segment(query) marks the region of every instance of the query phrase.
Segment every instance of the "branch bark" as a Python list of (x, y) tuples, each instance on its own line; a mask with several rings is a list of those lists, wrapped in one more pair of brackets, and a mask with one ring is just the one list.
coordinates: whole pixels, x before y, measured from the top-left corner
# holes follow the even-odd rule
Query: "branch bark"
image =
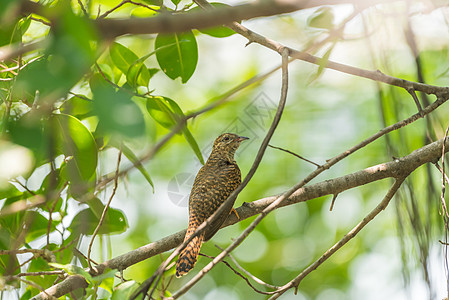
[[(162, 13), (155, 17), (146, 18), (124, 19), (113, 18), (105, 19), (97, 19), (92, 22), (98, 29), (104, 37), (113, 38), (127, 34), (144, 34), (181, 32), (193, 29), (197, 29), (213, 27), (231, 23), (256, 18), (283, 14), (314, 7), (325, 5), (352, 4), (356, 5), (360, 2), (356, 0), (304, 0), (300, 1), (296, 0), (271, 0), (269, 1), (256, 1), (246, 4), (241, 5), (224, 7), (211, 11), (189, 12), (176, 14)], [(53, 21), (57, 19), (57, 14), (48, 8), (29, 0), (23, 0), (20, 11), (26, 14), (33, 13), (44, 16), (48, 19)], [(381, 3), (392, 2), (388, 0), (365, 0), (363, 6), (369, 6)]]
[[(349, 189), (387, 178), (400, 178), (402, 175), (411, 173), (416, 169), (426, 163), (434, 163), (440, 158), (443, 150), (443, 138), (414, 151), (408, 155), (393, 161), (373, 166), (357, 172), (340, 177), (323, 181), (318, 183), (303, 187), (299, 189), (281, 203), (280, 207), (291, 205), (328, 195), (337, 194)], [(122, 270), (141, 261), (176, 247), (182, 242), (185, 234), (185, 229), (176, 233), (104, 262), (96, 266), (99, 273), (103, 272), (107, 268)], [(233, 214), (228, 218), (223, 227), (231, 225), (258, 214), (275, 201), (279, 195), (259, 199), (250, 203), (245, 203), (240, 207), (236, 209), (240, 217), (239, 221)], [(89, 286), (85, 280), (80, 280), (80, 275), (74, 275), (69, 277), (62, 282), (46, 290), (47, 294), (57, 297), (59, 297), (72, 290)], [(32, 299), (36, 300), (49, 299), (44, 293), (41, 293)], [(449, 150), (449, 139), (446, 139), (444, 150), (447, 154)], [(70, 286), (70, 291), (66, 288)]]

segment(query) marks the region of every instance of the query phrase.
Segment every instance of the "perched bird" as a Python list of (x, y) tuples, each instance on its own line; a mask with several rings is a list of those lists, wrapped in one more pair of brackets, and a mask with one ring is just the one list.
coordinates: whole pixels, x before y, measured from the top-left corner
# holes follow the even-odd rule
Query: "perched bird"
[[(234, 158), (234, 154), (240, 145), (240, 143), (248, 138), (229, 133), (224, 133), (217, 138), (214, 142), (212, 151), (205, 165), (201, 168), (196, 177), (190, 194), (189, 203), (189, 223), (184, 240), (187, 240), (204, 221), (213, 214), (228, 197), (238, 186), (241, 182), (241, 172)], [(192, 239), (180, 253), (176, 266), (176, 276), (179, 277), (189, 272), (194, 266), (197, 260), (201, 246), (202, 240), (207, 241), (215, 234), (231, 212), (233, 211), (237, 214), (233, 208), (234, 202), (227, 204), (225, 211), (200, 234)]]

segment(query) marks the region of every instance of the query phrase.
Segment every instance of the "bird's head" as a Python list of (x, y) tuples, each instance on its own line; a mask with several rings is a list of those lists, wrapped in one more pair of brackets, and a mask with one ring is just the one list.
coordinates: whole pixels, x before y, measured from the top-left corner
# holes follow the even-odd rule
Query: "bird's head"
[(241, 136), (231, 133), (225, 133), (216, 138), (213, 145), (212, 153), (222, 156), (226, 157), (229, 161), (234, 161), (234, 155), (239, 146), (240, 146), (241, 142), (248, 139), (249, 138)]

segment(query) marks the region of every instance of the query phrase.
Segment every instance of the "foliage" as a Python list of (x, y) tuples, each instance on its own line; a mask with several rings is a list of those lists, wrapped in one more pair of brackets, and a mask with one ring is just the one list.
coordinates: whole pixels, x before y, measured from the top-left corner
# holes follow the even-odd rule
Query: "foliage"
[[(271, 98), (258, 91), (271, 88), (273, 81), (248, 91), (239, 90), (235, 102), (205, 101), (205, 94), (216, 100), (218, 95), (267, 68), (253, 53), (244, 58), (245, 66), (231, 56), (222, 58), (239, 66), (223, 76), (228, 63), (221, 63), (214, 44), (233, 41), (235, 32), (226, 26), (144, 36), (132, 35), (108, 40), (93, 24), (94, 19), (152, 17), (168, 13), (197, 12), (202, 10), (191, 2), (150, 0), (122, 3), (110, 0), (73, 1), (43, 0), (47, 15), (13, 13), (20, 9), (16, 1), (0, 1), (0, 46), (20, 47), (24, 44), (38, 43), (38, 48), (0, 62), (0, 129), (0, 250), (18, 250), (0, 256), (1, 287), (16, 289), (24, 300), (53, 285), (60, 273), (50, 273), (56, 270), (83, 276), (89, 284), (82, 299), (126, 299), (161, 264), (157, 257), (126, 270), (124, 283), (119, 282), (116, 270), (107, 270), (95, 277), (87, 271), (89, 258), (100, 262), (163, 237), (185, 227), (186, 210), (180, 187), (189, 183), (207, 155), (214, 137), (223, 131), (239, 131), (253, 139), (236, 157), (245, 174), (270, 123), (276, 106)], [(329, 61), (338, 50), (351, 42), (344, 39), (345, 22), (340, 23), (333, 7), (328, 6), (301, 13), (301, 23), (291, 15), (272, 21), (274, 29), (290, 28), (277, 36), (282, 38), (294, 32), (311, 52), (321, 53), (317, 67), (291, 65), (289, 104), (272, 142), (321, 162), (341, 152), (382, 128), (410, 116), (417, 110), (409, 94), (389, 86), (372, 87), (372, 83), (358, 78), (341, 79), (326, 71)], [(331, 199), (326, 197), (280, 210), (268, 216), (233, 254), (248, 271), (274, 285), (282, 285), (311, 263), (354, 226), (379, 199), (379, 190), (388, 190), (388, 183), (381, 182), (338, 197), (335, 214), (327, 212)], [(428, 276), (432, 246), (442, 233), (438, 214), (438, 172), (420, 169), (407, 182), (396, 202), (396, 212), (341, 250), (338, 255), (301, 283), (300, 292), (307, 299), (339, 296), (354, 289), (354, 269), (365, 266), (360, 260), (379, 247), (382, 255), (401, 257), (405, 283), (418, 268)], [(337, 170), (330, 170), (326, 176), (335, 177), (407, 154), (444, 134), (446, 108), (442, 107), (426, 120), (389, 135), (353, 156)], [(381, 66), (386, 74), (414, 81), (416, 71), (432, 85), (448, 85), (447, 45), (434, 44), (421, 51), (416, 60), (402, 50), (370, 48), (373, 66)], [(294, 157), (269, 149), (258, 172), (239, 198), (247, 202), (281, 192), (298, 182), (313, 168)], [(229, 295), (236, 299), (253, 297), (255, 292), (223, 264), (219, 264), (192, 292), (192, 297)], [(173, 270), (168, 270), (157, 287), (158, 297), (168, 296), (187, 281), (173, 279)], [(244, 220), (213, 239), (223, 248), (249, 224), (250, 220)], [(377, 32), (391, 28), (385, 27), (357, 32), (364, 43), (370, 43), (369, 30)], [(41, 276), (23, 276), (33, 284), (20, 283), (20, 272), (49, 272)], [(219, 253), (212, 241), (203, 246), (203, 252), (212, 255)], [(192, 118), (191, 114), (211, 104), (215, 110)], [(91, 239), (95, 239), (93, 257), (86, 256)], [(195, 269), (199, 269), (211, 260), (202, 257)], [(173, 132), (172, 143), (159, 144)], [(392, 239), (392, 251), (381, 247)], [(419, 98), (424, 107), (429, 101), (424, 94)], [(269, 95), (276, 100), (278, 92), (270, 89)], [(228, 7), (221, 3), (212, 3), (215, 8)], [(117, 189), (119, 201), (113, 200)], [(72, 300), (75, 293), (64, 296)], [(379, 11), (369, 16), (379, 17)]]

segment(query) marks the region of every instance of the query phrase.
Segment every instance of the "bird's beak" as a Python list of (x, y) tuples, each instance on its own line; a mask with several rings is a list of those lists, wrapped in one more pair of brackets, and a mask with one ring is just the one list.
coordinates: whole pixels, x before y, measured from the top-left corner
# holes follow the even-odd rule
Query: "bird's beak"
[(239, 136), (237, 139), (238, 142), (241, 142), (250, 138), (247, 137)]

